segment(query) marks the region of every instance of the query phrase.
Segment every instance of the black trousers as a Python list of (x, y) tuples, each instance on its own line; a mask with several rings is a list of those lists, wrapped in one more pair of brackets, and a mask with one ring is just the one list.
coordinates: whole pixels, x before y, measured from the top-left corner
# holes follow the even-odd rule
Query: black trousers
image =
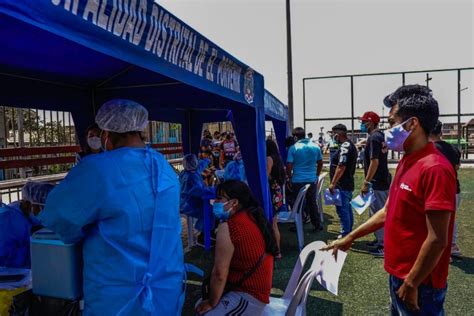
[(292, 183), (290, 198), (289, 202), (292, 207), (294, 203), (301, 188), (308, 184), (311, 184), (307, 191), (306, 196), (304, 209), (304, 213), (308, 216), (309, 214), (311, 221), (312, 225), (316, 228), (320, 228), (321, 222), (320, 217), (316, 200), (317, 192), (317, 187), (316, 183)]

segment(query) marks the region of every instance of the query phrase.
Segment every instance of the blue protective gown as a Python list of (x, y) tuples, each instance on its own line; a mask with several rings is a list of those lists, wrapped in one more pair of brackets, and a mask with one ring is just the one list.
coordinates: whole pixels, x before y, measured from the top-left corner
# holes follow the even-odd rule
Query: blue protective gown
[(12, 268), (24, 268), (29, 269), (31, 265), (30, 254), (30, 241), (31, 231), (33, 227), (39, 225), (39, 221), (32, 216), (26, 217), (20, 208), (18, 201), (9, 205), (2, 205), (0, 208), (0, 266)]
[(83, 241), (85, 315), (180, 315), (184, 297), (183, 281), (184, 277), (184, 268), (181, 235), (181, 224), (179, 212), (179, 184), (175, 173), (169, 164), (162, 155), (148, 148), (123, 148), (84, 158), (53, 191), (49, 194), (45, 208), (40, 216), (42, 223), (60, 235), (65, 242), (74, 242)]
[(198, 166), (197, 173), (200, 174), (206, 169), (208, 168), (211, 162), (210, 159), (205, 158), (203, 159), (199, 159), (198, 162)]
[(206, 186), (200, 174), (196, 171), (182, 171), (179, 177), (181, 190), (180, 200), (180, 204), (181, 212), (186, 215), (193, 217), (198, 218), (198, 222), (196, 225), (196, 229), (202, 230), (201, 225), (202, 220), (204, 215), (203, 210), (203, 197), (206, 196), (213, 195), (215, 191), (215, 188)]
[(236, 160), (229, 162), (226, 166), (224, 170), (224, 179), (225, 181), (232, 180), (238, 180), (244, 182), (246, 182), (246, 177), (244, 164), (242, 160), (239, 161)]

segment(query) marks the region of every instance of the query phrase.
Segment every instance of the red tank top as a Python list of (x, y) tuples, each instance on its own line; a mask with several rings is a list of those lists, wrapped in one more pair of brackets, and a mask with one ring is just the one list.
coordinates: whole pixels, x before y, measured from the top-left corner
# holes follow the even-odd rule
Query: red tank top
[[(229, 219), (227, 223), (229, 228), (230, 237), (235, 249), (230, 265), (228, 277), (228, 281), (232, 283), (237, 283), (247, 271), (253, 268), (261, 257), (265, 250), (265, 242), (262, 233), (252, 218), (247, 211), (241, 211)], [(267, 254), (264, 260), (253, 274), (244, 281), (240, 287), (231, 289), (233, 291), (239, 291), (247, 293), (251, 295), (260, 301), (267, 304), (269, 303), (269, 297), (272, 285), (273, 263), (274, 259), (271, 254)]]

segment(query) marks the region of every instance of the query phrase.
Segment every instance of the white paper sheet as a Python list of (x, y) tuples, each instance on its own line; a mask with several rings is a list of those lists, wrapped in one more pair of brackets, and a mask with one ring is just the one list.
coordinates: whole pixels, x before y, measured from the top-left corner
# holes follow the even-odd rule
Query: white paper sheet
[(370, 193), (363, 195), (365, 196), (359, 195), (351, 201), (351, 205), (354, 209), (359, 215), (363, 214), (368, 207), (375, 201), (375, 197), (373, 193), (374, 192), (368, 192)]
[[(338, 295), (338, 285), (339, 279), (345, 260), (347, 256), (347, 253), (342, 251), (338, 251), (337, 256), (337, 262), (333, 254), (332, 250), (330, 251), (317, 251), (317, 258), (319, 261), (317, 264), (316, 271), (318, 271), (316, 276), (316, 280), (326, 289), (333, 294)], [(323, 243), (325, 247), (326, 244)]]

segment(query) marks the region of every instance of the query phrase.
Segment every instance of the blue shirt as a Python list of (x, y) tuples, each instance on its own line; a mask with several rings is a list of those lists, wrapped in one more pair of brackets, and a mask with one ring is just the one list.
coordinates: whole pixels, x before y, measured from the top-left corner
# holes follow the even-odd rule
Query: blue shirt
[(320, 148), (316, 145), (309, 139), (302, 139), (289, 148), (287, 162), (293, 164), (293, 170), (292, 183), (312, 183), (317, 182), (318, 178), (316, 174), (317, 170), (317, 162), (322, 160), (322, 156)]

